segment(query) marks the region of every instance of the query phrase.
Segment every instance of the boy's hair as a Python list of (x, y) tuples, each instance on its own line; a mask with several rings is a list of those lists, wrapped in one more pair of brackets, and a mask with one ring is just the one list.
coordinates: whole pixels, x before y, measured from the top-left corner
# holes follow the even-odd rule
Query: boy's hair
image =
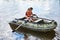
[(33, 8), (31, 7), (27, 9), (30, 10), (30, 9), (33, 10)]

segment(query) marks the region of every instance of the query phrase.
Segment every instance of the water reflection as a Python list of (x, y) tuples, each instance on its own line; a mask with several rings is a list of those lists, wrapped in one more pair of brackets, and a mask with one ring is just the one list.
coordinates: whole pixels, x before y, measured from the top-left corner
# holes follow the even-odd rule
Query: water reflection
[[(55, 35), (54, 40), (60, 40), (60, 31), (55, 30), (55, 33), (56, 37)], [(58, 30), (59, 30), (59, 29), (58, 28)]]
[(21, 33), (24, 35), (23, 39), (26, 40), (54, 40), (55, 35), (55, 31), (53, 30), (49, 32), (42, 32), (34, 31), (26, 29), (22, 29), (22, 28), (18, 31), (17, 31), (20, 35)]

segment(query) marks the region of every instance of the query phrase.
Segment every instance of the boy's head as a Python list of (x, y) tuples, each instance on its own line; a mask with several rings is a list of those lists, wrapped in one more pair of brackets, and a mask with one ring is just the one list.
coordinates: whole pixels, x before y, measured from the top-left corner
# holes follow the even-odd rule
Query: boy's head
[(33, 10), (33, 8), (31, 7), (29, 8), (27, 9), (29, 10)]

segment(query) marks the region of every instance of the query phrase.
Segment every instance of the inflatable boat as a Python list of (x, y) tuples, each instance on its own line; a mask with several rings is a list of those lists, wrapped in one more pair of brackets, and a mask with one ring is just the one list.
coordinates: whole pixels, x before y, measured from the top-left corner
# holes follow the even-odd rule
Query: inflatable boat
[[(37, 31), (43, 31), (44, 32), (54, 30), (57, 26), (57, 22), (56, 21), (43, 18), (40, 18), (39, 17), (35, 18), (36, 20), (32, 22), (26, 21), (24, 18), (24, 20), (20, 18), (21, 19), (14, 19), (13, 21), (9, 22), (9, 24), (12, 30), (16, 30), (15, 31), (20, 29), (22, 27), (30, 30)], [(34, 17), (33, 16), (33, 18), (34, 18)]]

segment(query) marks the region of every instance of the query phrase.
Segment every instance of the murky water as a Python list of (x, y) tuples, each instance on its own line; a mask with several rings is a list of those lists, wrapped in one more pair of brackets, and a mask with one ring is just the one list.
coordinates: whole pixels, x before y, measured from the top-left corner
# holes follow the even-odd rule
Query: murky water
[[(59, 7), (60, 9), (59, 0), (44, 0), (31, 2), (30, 0), (30, 2), (28, 1), (29, 2), (25, 1), (24, 2), (19, 0), (18, 1), (16, 0), (0, 0), (0, 40), (60, 40), (60, 13), (59, 9), (60, 11)], [(25, 12), (28, 7), (29, 7), (32, 6), (34, 8), (33, 13), (35, 13), (40, 17), (46, 18), (54, 20), (58, 23), (58, 27), (57, 25), (56, 29), (54, 29), (54, 31), (47, 32), (45, 33), (41, 32), (29, 31), (25, 29), (25, 30), (19, 33), (15, 32), (13, 34), (11, 27), (10, 29), (10, 25), (8, 23), (13, 20), (13, 19), (22, 17), (25, 16)], [(35, 7), (35, 5), (36, 5), (36, 6)], [(24, 16), (22, 16), (22, 15), (23, 15)]]
[[(60, 40), (60, 33), (59, 29), (55, 29), (54, 31), (46, 32), (47, 33), (41, 32), (36, 31), (38, 32), (35, 31), (31, 31), (27, 29), (21, 29), (21, 32), (20, 33), (16, 32), (12, 32), (12, 31), (8, 23), (3, 23), (1, 27), (0, 28), (0, 40)], [(2, 20), (2, 22), (3, 22), (3, 21)], [(3, 27), (3, 25), (4, 25), (4, 26)], [(23, 30), (23, 31), (22, 32), (22, 30)]]

